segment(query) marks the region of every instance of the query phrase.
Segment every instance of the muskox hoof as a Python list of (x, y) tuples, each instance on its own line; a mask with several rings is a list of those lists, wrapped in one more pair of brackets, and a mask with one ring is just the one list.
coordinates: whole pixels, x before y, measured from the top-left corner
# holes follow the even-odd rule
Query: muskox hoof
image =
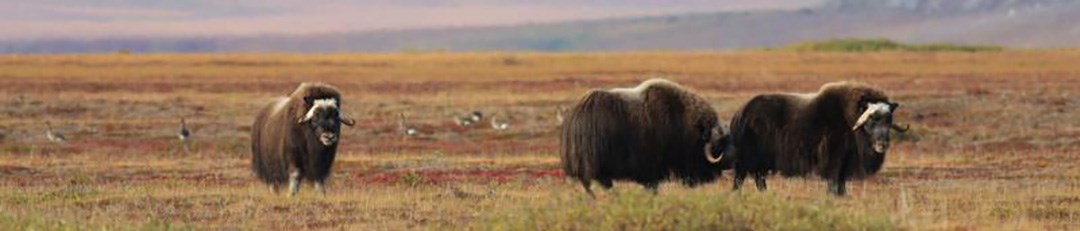
[(643, 187), (648, 191), (654, 195), (656, 195), (658, 194), (658, 190), (659, 184), (658, 182), (649, 182), (651, 183), (647, 183), (643, 184)]
[(736, 191), (740, 190), (744, 180), (745, 180), (746, 174), (745, 172), (736, 172), (733, 178), (733, 182), (732, 191)]
[(326, 196), (327, 192), (326, 193), (326, 188), (323, 182), (316, 182), (315, 181), (314, 186), (317, 192), (319, 192), (321, 195)]
[(830, 182), (828, 188), (829, 194), (840, 197), (842, 197), (846, 195), (846, 183)]
[(756, 186), (759, 191), (764, 191), (767, 189), (766, 174), (764, 173), (756, 173), (755, 176), (755, 180)]

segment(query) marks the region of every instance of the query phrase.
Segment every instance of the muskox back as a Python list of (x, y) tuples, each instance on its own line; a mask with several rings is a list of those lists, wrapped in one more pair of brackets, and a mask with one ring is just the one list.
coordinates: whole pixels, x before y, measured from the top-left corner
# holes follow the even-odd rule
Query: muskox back
[[(660, 182), (673, 174), (689, 186), (714, 180), (721, 170), (720, 166), (708, 163), (704, 156), (706, 143), (716, 140), (708, 134), (721, 126), (713, 109), (704, 99), (670, 82), (661, 80), (650, 80), (633, 89), (593, 90), (588, 93), (567, 113), (560, 136), (560, 153), (564, 171), (568, 176), (578, 179), (591, 195), (590, 182), (596, 180), (606, 188), (611, 188), (613, 180), (627, 180), (639, 183), (654, 190)], [(717, 145), (723, 149), (727, 145)]]

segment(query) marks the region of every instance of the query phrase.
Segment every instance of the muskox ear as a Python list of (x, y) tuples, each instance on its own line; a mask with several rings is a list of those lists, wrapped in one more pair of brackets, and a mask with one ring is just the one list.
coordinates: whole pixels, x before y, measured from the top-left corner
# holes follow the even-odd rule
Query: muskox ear
[(859, 113), (861, 113), (866, 110), (870, 102), (870, 101), (866, 96), (862, 96), (861, 98), (860, 96), (858, 103), (857, 102), (858, 107), (857, 108)]
[(891, 112), (895, 112), (896, 110), (900, 105), (898, 103), (894, 102), (889, 102), (890, 110)]

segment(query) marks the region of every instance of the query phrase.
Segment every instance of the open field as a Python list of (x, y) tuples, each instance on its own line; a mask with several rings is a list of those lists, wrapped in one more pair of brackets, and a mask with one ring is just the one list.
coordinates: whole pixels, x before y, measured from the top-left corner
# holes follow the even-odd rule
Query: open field
[[(969, 229), (1080, 229), (1080, 51), (1006, 51), (978, 53), (811, 53), (789, 52), (556, 54), (489, 53), (481, 54), (292, 54), (6, 55), (0, 59), (0, 229), (175, 228), (308, 228), (315, 229), (542, 228), (546, 225), (575, 228), (619, 228), (617, 218), (648, 214), (738, 222), (731, 229), (785, 228), (785, 224), (756, 226), (770, 221), (810, 217), (807, 224), (843, 224), (832, 228)], [(587, 199), (578, 185), (565, 180), (558, 168), (555, 107), (569, 105), (588, 89), (630, 86), (652, 77), (670, 78), (708, 97), (725, 120), (753, 94), (782, 91), (811, 92), (827, 81), (858, 80), (882, 87), (902, 104), (896, 121), (912, 125), (912, 132), (897, 139), (879, 176), (850, 185), (848, 198), (826, 197), (823, 180), (770, 178), (770, 191), (730, 193), (730, 174), (714, 183), (695, 188), (664, 183), (657, 198), (640, 193), (641, 187), (624, 182), (595, 202)], [(344, 109), (358, 121), (356, 128), (344, 128), (343, 142), (325, 198), (304, 187), (297, 199), (272, 194), (250, 174), (248, 135), (255, 110), (274, 96), (288, 94), (302, 81), (324, 81), (338, 86), (345, 93)], [(485, 126), (472, 129), (457, 128), (449, 118), (475, 110), (507, 116), (513, 122), (509, 131), (496, 131)], [(395, 129), (398, 112), (404, 112), (424, 133), (420, 139), (403, 139)], [(174, 137), (180, 117), (187, 117), (196, 142), (185, 152)], [(44, 138), (45, 120), (70, 138), (66, 144), (51, 144)], [(731, 210), (682, 206), (686, 198), (711, 199), (707, 205), (732, 206)], [(595, 225), (573, 223), (566, 214), (579, 214), (581, 219), (609, 219)], [(683, 213), (678, 211), (720, 211), (740, 214), (732, 217)], [(589, 207), (607, 211), (613, 218), (587, 216)], [(674, 209), (672, 213), (653, 213), (648, 209)], [(553, 223), (523, 223), (532, 217)]]

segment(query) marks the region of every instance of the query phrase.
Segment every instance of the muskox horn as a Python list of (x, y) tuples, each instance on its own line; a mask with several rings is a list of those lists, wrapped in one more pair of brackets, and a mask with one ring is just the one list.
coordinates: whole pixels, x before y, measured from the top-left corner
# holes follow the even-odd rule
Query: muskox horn
[(307, 122), (311, 120), (311, 117), (310, 116), (306, 116), (298, 120), (297, 124), (302, 124)]
[(313, 101), (311, 106), (308, 110), (304, 117), (298, 120), (298, 123), (304, 123), (310, 121), (315, 115), (315, 111), (319, 108), (324, 107), (337, 108), (337, 99), (318, 99)]
[(892, 124), (891, 128), (894, 130), (896, 130), (898, 132), (905, 133), (909, 131), (910, 129), (910, 125), (905, 125), (901, 126), (897, 124)]
[[(717, 128), (711, 129), (710, 140), (706, 143), (705, 150), (704, 154), (708, 161), (713, 164), (718, 163), (724, 158), (726, 152), (722, 152), (719, 156), (715, 157), (712, 156), (712, 152), (715, 147), (712, 147), (716, 144), (711, 139), (717, 139), (721, 134)], [(724, 134), (729, 134), (725, 130)], [(723, 145), (725, 144), (720, 144)]]
[(343, 113), (339, 113), (339, 119), (343, 124), (352, 127), (350, 126), (354, 126), (355, 122), (355, 120), (344, 116)]
[(852, 128), (853, 131), (858, 129), (869, 119), (871, 115), (879, 111), (883, 110), (888, 111), (889, 109), (889, 104), (885, 103), (871, 103), (867, 105), (867, 109), (863, 112), (856, 122)]
[(709, 162), (715, 164), (715, 163), (719, 163), (724, 157), (726, 153), (722, 153), (718, 156), (717, 157), (713, 157), (711, 154), (711, 149), (712, 149), (711, 145), (708, 145), (706, 148), (705, 152), (705, 156)]

